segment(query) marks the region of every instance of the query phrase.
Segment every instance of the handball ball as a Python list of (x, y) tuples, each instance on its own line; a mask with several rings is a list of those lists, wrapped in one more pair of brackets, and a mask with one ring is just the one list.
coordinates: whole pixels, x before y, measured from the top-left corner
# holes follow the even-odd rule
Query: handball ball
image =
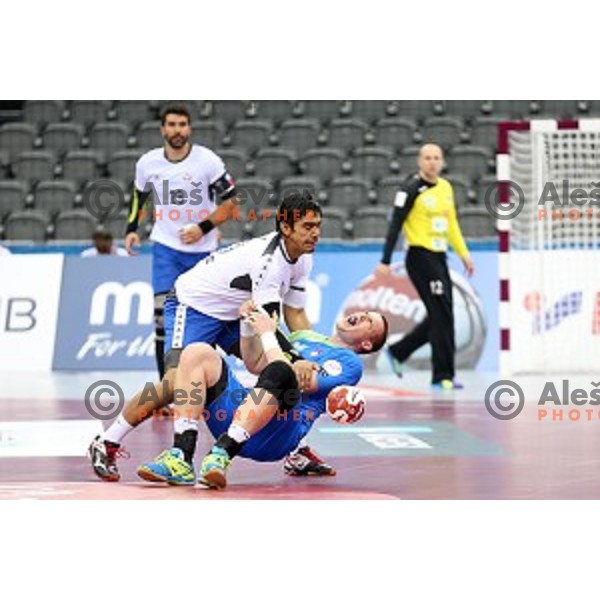
[(346, 424), (351, 424), (361, 419), (365, 411), (366, 401), (364, 395), (358, 388), (350, 386), (337, 386), (327, 395), (327, 413), (335, 422)]

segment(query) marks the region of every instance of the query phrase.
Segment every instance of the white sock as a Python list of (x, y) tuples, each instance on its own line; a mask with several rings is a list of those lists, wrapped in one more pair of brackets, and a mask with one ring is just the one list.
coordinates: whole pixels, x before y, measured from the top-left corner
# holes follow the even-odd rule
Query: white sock
[(128, 433), (129, 434), (134, 428), (134, 426), (130, 425), (124, 418), (122, 414), (117, 417), (117, 418), (113, 424), (106, 430), (102, 436), (102, 439), (119, 445)]
[(198, 420), (191, 419), (183, 417), (179, 417), (181, 418), (176, 419), (174, 423), (174, 433), (179, 434), (186, 432), (184, 431), (193, 430), (198, 430)]
[(228, 436), (238, 443), (242, 443), (247, 441), (251, 436), (249, 432), (242, 427), (236, 424), (237, 423), (232, 423), (229, 427), (227, 433)]

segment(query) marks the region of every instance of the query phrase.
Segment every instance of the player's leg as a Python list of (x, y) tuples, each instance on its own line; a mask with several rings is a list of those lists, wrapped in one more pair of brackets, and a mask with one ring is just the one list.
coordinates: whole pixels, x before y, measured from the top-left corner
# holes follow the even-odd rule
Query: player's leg
[(445, 253), (434, 254), (435, 283), (431, 284), (431, 331), (430, 335), (432, 351), (432, 366), (433, 372), (432, 383), (446, 389), (452, 389), (462, 387), (455, 379), (455, 339), (452, 292), (452, 283), (450, 277)]
[(88, 449), (88, 455), (91, 461), (91, 465), (97, 476), (106, 481), (118, 481), (120, 477), (116, 461), (123, 452), (121, 446), (123, 439), (140, 424), (168, 405), (172, 398), (173, 392), (175, 369), (169, 369), (162, 382), (154, 383), (147, 383), (134, 397), (129, 400), (121, 413), (107, 430), (93, 440)]
[(175, 389), (173, 401), (175, 408), (174, 433), (174, 443), (172, 448), (164, 451), (152, 462), (143, 464), (137, 471), (139, 476), (145, 480), (163, 482), (175, 485), (192, 485), (196, 482), (192, 462), (198, 435), (198, 424), (210, 390), (214, 394), (214, 389), (222, 379), (223, 361), (214, 348), (204, 343), (197, 343), (186, 346), (182, 353), (175, 374)]
[(154, 305), (155, 325), (155, 354), (158, 372), (161, 379), (164, 375), (165, 337), (164, 316), (164, 307), (166, 295), (173, 288), (176, 278), (180, 275), (177, 259), (176, 251), (155, 241), (152, 248), (153, 255), (152, 266), (152, 283), (155, 301)]
[(200, 472), (200, 481), (209, 487), (222, 488), (226, 486), (226, 472), (233, 458), (238, 455), (246, 443), (266, 426), (280, 409), (286, 410), (292, 408), (301, 399), (296, 376), (289, 363), (282, 361), (275, 361), (266, 366), (261, 373), (255, 385), (235, 412), (232, 422), (227, 431), (220, 435), (209, 453), (202, 462)]
[(432, 360), (432, 383), (452, 382), (454, 375), (454, 324), (452, 308), (452, 286), (449, 275), (445, 254), (432, 252), (421, 248), (411, 248), (407, 256), (407, 270), (412, 281), (426, 307), (429, 324), (429, 340), (431, 344)]
[(399, 341), (387, 347), (393, 368), (397, 375), (401, 376), (401, 365), (418, 349), (430, 341), (431, 320), (427, 300), (429, 282), (433, 276), (430, 264), (424, 260), (419, 249), (410, 248), (407, 253), (406, 260), (406, 269), (410, 279), (425, 304), (428, 315)]
[(209, 318), (177, 302), (172, 294), (167, 296), (164, 309), (167, 353), (165, 359), (166, 376), (161, 383), (147, 383), (127, 404), (121, 414), (102, 436), (97, 436), (90, 445), (88, 452), (94, 472), (102, 479), (109, 481), (117, 481), (119, 477), (116, 461), (123, 438), (142, 422), (157, 411), (166, 407), (172, 402), (173, 396), (175, 372), (182, 350), (187, 345), (198, 340), (214, 341), (219, 330), (217, 321)]

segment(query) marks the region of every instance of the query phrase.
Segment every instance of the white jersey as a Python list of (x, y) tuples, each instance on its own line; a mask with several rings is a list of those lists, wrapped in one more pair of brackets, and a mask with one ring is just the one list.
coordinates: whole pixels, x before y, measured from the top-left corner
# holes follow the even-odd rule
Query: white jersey
[(306, 287), (312, 267), (312, 256), (308, 254), (301, 255), (294, 263), (289, 259), (281, 236), (275, 232), (251, 240), (235, 244), (214, 253), (180, 276), (175, 283), (177, 298), (180, 302), (214, 318), (226, 321), (239, 319), (239, 309), (244, 302), (251, 298), (260, 306), (275, 302), (281, 302), (294, 308), (303, 308), (306, 300)]
[(93, 247), (83, 250), (80, 255), (82, 257), (111, 256), (127, 257), (129, 256), (126, 250), (122, 248), (116, 246), (112, 246), (110, 253), (108, 255), (104, 254), (99, 254), (97, 248)]
[[(212, 150), (200, 145), (192, 145), (189, 155), (181, 161), (173, 162), (167, 159), (164, 148), (158, 148), (150, 151), (141, 156), (136, 165), (135, 186), (138, 191), (154, 191), (154, 204), (150, 198), (146, 207), (147, 212), (155, 211), (155, 220), (150, 238), (175, 250), (189, 253), (214, 251), (218, 245), (217, 232), (215, 228), (194, 244), (184, 244), (179, 237), (181, 228), (190, 223), (197, 223), (207, 218), (216, 208), (216, 195), (212, 187), (226, 175), (224, 163)], [(235, 185), (231, 179), (231, 188)]]
[(11, 253), (9, 249), (2, 246), (0, 246), (0, 256), (7, 256), (11, 255)]

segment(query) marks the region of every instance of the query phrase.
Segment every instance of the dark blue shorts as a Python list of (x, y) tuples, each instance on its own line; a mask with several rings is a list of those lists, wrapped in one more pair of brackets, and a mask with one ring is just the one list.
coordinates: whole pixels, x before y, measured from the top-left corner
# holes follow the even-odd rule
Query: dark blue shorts
[(169, 292), (173, 287), (176, 279), (182, 274), (196, 265), (199, 261), (204, 259), (210, 254), (209, 252), (191, 253), (182, 252), (169, 247), (154, 241), (153, 246), (152, 277), (152, 284), (155, 295), (156, 294)]
[[(278, 413), (258, 432), (247, 441), (240, 452), (240, 456), (260, 462), (271, 462), (278, 461), (297, 448), (300, 442), (307, 434), (314, 423), (313, 412), (302, 406), (301, 401), (296, 408), (283, 412)], [(216, 399), (209, 403), (204, 412), (204, 418), (210, 431), (216, 439), (227, 430), (233, 419), (235, 413), (249, 390), (240, 383), (228, 365), (223, 360), (223, 368), (227, 370), (227, 382), (224, 390)]]
[(195, 310), (188, 306), (179, 303), (175, 297), (170, 295), (166, 298), (164, 307), (165, 343), (165, 353), (174, 348), (181, 349), (192, 343), (203, 342), (212, 345), (219, 345), (226, 353), (239, 341), (240, 335), (239, 320), (231, 321), (222, 321)]

